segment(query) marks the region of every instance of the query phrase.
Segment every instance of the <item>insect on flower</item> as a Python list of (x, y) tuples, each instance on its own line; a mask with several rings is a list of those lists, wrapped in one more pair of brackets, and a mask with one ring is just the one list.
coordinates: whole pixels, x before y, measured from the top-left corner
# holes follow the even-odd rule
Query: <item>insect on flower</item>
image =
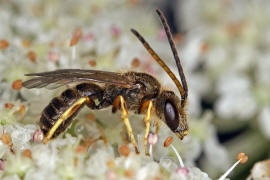
[[(153, 112), (181, 139), (188, 134), (187, 115), (185, 109), (187, 103), (188, 91), (188, 87), (179, 57), (168, 25), (166, 19), (160, 10), (156, 10), (162, 22), (175, 59), (181, 81), (181, 83), (163, 61), (137, 31), (133, 29), (130, 30), (140, 41), (146, 49), (151, 55), (167, 73), (176, 85), (181, 95), (181, 100), (173, 91), (167, 90), (162, 90), (161, 85), (152, 75), (140, 72), (130, 72), (122, 73), (92, 70), (72, 69), (65, 69), (47, 72), (28, 74), (25, 76), (37, 76), (27, 81), (23, 82), (23, 86), (27, 88), (40, 88), (48, 86), (51, 88), (56, 88), (60, 86), (74, 83), (78, 83), (74, 87), (66, 90), (59, 96), (52, 99), (48, 106), (43, 111), (40, 120), (40, 127), (45, 136), (44, 143), (56, 137), (66, 129), (84, 105), (87, 105), (90, 109), (97, 110), (103, 109), (112, 105), (112, 113), (121, 108), (122, 118), (131, 141), (137, 153), (139, 152), (128, 117), (128, 110), (133, 111), (136, 113), (142, 113), (146, 112), (144, 120), (146, 127), (144, 139), (144, 145), (146, 155), (147, 153), (147, 139), (149, 134), (151, 121), (151, 116)], [(157, 122), (157, 132), (159, 130)]]

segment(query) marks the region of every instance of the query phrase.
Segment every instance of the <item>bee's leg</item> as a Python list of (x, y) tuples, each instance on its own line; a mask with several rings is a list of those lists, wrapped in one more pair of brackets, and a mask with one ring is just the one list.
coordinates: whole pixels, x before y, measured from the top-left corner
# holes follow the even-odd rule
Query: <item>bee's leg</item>
[[(108, 144), (107, 138), (105, 134), (104, 129), (100, 123), (99, 124), (95, 118), (94, 117), (93, 119), (91, 114), (88, 114), (84, 117), (88, 120), (94, 122), (98, 129), (100, 133), (102, 139), (105, 145), (107, 146)], [(88, 107), (93, 104), (88, 104), (87, 103)], [(89, 103), (91, 103), (91, 101), (86, 102)]]
[(124, 124), (123, 123), (122, 130), (122, 139), (124, 143), (128, 144), (129, 143), (129, 139), (128, 135), (127, 130)]
[(145, 154), (148, 155), (150, 154), (147, 151), (147, 139), (149, 134), (151, 121), (152, 110), (152, 106), (153, 106), (152, 100), (147, 100), (149, 101), (144, 102), (140, 110), (140, 113), (144, 112), (145, 109), (147, 108), (147, 109), (144, 120), (146, 128), (145, 133), (144, 140), (144, 144)]
[(157, 118), (155, 118), (155, 125), (156, 129), (155, 130), (155, 134), (158, 134), (160, 125), (160, 120)]
[(139, 153), (133, 133), (128, 117), (128, 113), (126, 104), (124, 98), (121, 96), (117, 96), (115, 100), (114, 101), (112, 109), (113, 114), (115, 112), (116, 112), (120, 105), (121, 111), (121, 115), (122, 113), (121, 118), (122, 118), (127, 129), (128, 134), (134, 147), (137, 154)]

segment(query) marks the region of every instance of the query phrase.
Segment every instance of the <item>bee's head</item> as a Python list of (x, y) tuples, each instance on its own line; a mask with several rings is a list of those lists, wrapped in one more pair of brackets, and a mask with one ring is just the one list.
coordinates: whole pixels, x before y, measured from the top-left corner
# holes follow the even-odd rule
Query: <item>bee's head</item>
[(181, 104), (180, 98), (173, 93), (175, 92), (169, 91), (163, 91), (159, 97), (157, 98), (156, 105), (157, 114), (167, 125), (171, 130), (173, 132), (181, 139), (182, 139), (187, 135), (189, 130), (187, 122), (187, 116), (185, 110)]

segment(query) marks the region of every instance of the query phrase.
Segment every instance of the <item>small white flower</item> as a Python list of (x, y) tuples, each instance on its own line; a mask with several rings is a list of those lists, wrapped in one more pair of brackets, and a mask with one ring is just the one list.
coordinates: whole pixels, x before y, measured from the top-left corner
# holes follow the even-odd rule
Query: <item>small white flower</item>
[[(207, 162), (207, 169), (208, 169), (212, 172), (217, 171), (215, 172), (221, 171), (225, 171), (229, 165), (230, 164), (229, 157), (228, 153), (224, 146), (221, 145), (216, 138), (217, 137), (212, 136), (207, 139), (204, 145), (204, 151), (206, 155), (206, 159), (203, 161)], [(204, 164), (206, 164), (205, 162)]]
[(3, 180), (20, 180), (21, 178), (17, 175), (11, 175), (3, 177)]
[(249, 180), (269, 180), (270, 174), (270, 161), (268, 158), (267, 160), (261, 161), (256, 163), (253, 167), (251, 171), (251, 173), (248, 179)]
[(178, 169), (178, 171), (176, 171), (171, 175), (170, 180), (176, 180), (180, 179), (187, 180), (193, 180), (197, 179), (204, 180), (211, 180), (206, 173), (203, 172), (199, 169), (195, 167), (190, 168)]
[(53, 171), (49, 171), (45, 168), (39, 168), (41, 169), (33, 168), (29, 170), (24, 177), (24, 180), (38, 180), (36, 179), (43, 180), (60, 180), (60, 178), (59, 178), (55, 175)]
[(159, 175), (160, 169), (158, 164), (154, 162), (151, 162), (149, 163), (144, 166), (143, 166), (139, 169), (138, 170), (137, 175), (136, 173), (136, 177), (135, 179), (139, 180), (150, 179), (154, 178), (158, 173)]
[(256, 102), (252, 95), (251, 90), (250, 92), (251, 88), (250, 80), (247, 78), (239, 74), (236, 74), (232, 73), (220, 78), (218, 85), (218, 92), (219, 92), (221, 96), (218, 100), (215, 107), (217, 112), (221, 117), (225, 119), (229, 119), (235, 117), (241, 120), (248, 120), (253, 117), (256, 111)]
[(56, 167), (57, 165), (56, 163), (58, 159), (59, 158), (57, 153), (58, 151), (50, 146), (49, 147), (42, 144), (37, 144), (33, 146), (32, 147), (32, 157), (36, 165), (39, 169), (43, 169), (49, 172), (53, 171)]
[(113, 151), (111, 147), (107, 147), (106, 149), (105, 147), (103, 148), (97, 149), (95, 153), (91, 155), (89, 159), (87, 160), (86, 164), (87, 166), (85, 170), (86, 170), (87, 174), (91, 175), (92, 176), (96, 176), (104, 174), (107, 170), (107, 167), (106, 162), (112, 159), (113, 159), (114, 155), (113, 156)]
[(4, 171), (5, 171), (7, 175), (18, 175), (19, 177), (23, 177), (27, 172), (29, 170), (33, 167), (33, 162), (27, 157), (22, 156), (22, 154), (21, 153), (18, 153), (14, 154), (8, 154), (6, 164), (5, 162)]
[(259, 125), (264, 135), (268, 138), (270, 138), (270, 107), (264, 107), (260, 113), (258, 120), (259, 118)]
[(14, 150), (19, 151), (23, 151), (21, 150), (26, 149), (30, 148), (30, 142), (32, 139), (32, 135), (37, 127), (36, 125), (27, 125), (23, 126), (19, 124), (17, 124), (13, 126), (6, 127), (6, 131), (9, 132), (11, 137), (14, 149)]

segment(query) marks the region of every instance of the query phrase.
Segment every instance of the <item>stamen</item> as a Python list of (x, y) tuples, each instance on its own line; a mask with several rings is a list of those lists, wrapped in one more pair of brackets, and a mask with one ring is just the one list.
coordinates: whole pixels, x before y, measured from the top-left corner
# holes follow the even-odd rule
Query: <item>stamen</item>
[(106, 162), (107, 167), (110, 169), (116, 168), (115, 167), (116, 165), (114, 161), (112, 160), (110, 160)]
[(140, 60), (138, 58), (134, 58), (131, 63), (131, 66), (134, 68), (136, 68), (140, 66)]
[(179, 161), (179, 163), (182, 168), (184, 168), (184, 164), (180, 155), (177, 151), (173, 145), (170, 145), (170, 146), (174, 151)]
[(87, 151), (87, 147), (83, 145), (78, 145), (75, 150), (76, 153), (86, 153)]
[(174, 137), (170, 136), (164, 141), (164, 147), (169, 147), (167, 146), (171, 145), (172, 141), (173, 143), (173, 138)]
[(30, 47), (31, 43), (30, 41), (26, 39), (22, 39), (21, 41), (21, 45), (25, 48), (26, 48)]
[(48, 53), (48, 58), (50, 62), (56, 62), (60, 60), (60, 56), (57, 52), (51, 51)]
[(81, 38), (83, 34), (81, 28), (79, 28), (75, 29), (75, 31), (73, 33), (73, 34), (72, 38), (70, 42), (70, 46), (75, 46)]
[(248, 156), (244, 155), (246, 154), (242, 152), (238, 154), (237, 159), (240, 160), (241, 165), (242, 164), (246, 163), (247, 159), (248, 161)]
[(96, 67), (96, 61), (92, 59), (88, 62), (91, 67)]
[(37, 56), (35, 52), (31, 50), (31, 51), (28, 52), (27, 55), (30, 61), (34, 63), (36, 62)]
[(78, 28), (74, 31), (73, 36), (70, 42), (70, 46), (72, 47), (72, 60), (75, 60), (76, 56), (76, 45), (81, 38), (83, 33), (82, 32), (81, 28)]
[(117, 26), (113, 25), (112, 24), (110, 31), (111, 29), (111, 33), (113, 37), (118, 37), (121, 33), (121, 31)]
[(10, 103), (5, 103), (5, 108), (10, 109), (12, 109), (14, 106), (14, 104)]
[(7, 145), (9, 145), (13, 142), (11, 142), (11, 139), (9, 135), (10, 134), (4, 133), (3, 134), (1, 138), (2, 142)]
[(32, 153), (30, 149), (25, 149), (22, 153), (24, 157), (26, 157), (30, 159), (32, 159)]
[(12, 85), (12, 89), (16, 90), (20, 90), (22, 87), (22, 80), (20, 79), (13, 81)]
[(21, 114), (22, 116), (25, 112), (25, 106), (23, 105), (21, 105), (18, 110), (19, 111), (15, 111)]
[(225, 180), (225, 179), (231, 172), (239, 163), (243, 164), (248, 160), (248, 156), (244, 155), (246, 154), (242, 152), (240, 153), (239, 153), (237, 157), (238, 161), (235, 163), (234, 164), (234, 165), (225, 172), (218, 180)]
[(114, 170), (110, 169), (106, 172), (106, 179), (109, 180), (116, 180), (117, 178), (117, 174)]
[(170, 146), (172, 148), (176, 155), (178, 159), (180, 166), (180, 167), (184, 168), (184, 164), (182, 159), (180, 155), (177, 151), (175, 147), (172, 145), (173, 139), (172, 135), (171, 137), (170, 135), (164, 142), (164, 147), (166, 147)]
[(0, 160), (0, 170), (1, 172), (4, 168), (4, 165), (6, 161), (7, 160), (1, 159)]
[(158, 40), (164, 40), (166, 38), (166, 34), (164, 28), (162, 28), (158, 33), (158, 38), (157, 36)]
[(1, 137), (2, 142), (5, 144), (9, 146), (10, 150), (10, 152), (14, 153), (12, 140), (10, 136), (8, 135), (10, 134), (4, 133), (3, 133)]
[(152, 151), (153, 147), (152, 149), (153, 145), (151, 143), (149, 147), (149, 152), (151, 159), (153, 159), (153, 155)]
[(181, 168), (177, 168), (176, 173), (180, 175), (180, 174), (184, 176), (187, 176), (189, 174), (189, 170), (187, 168), (179, 167)]
[(158, 141), (158, 135), (157, 134), (149, 133), (148, 138), (148, 143), (150, 144), (149, 151), (150, 157), (153, 158), (152, 153), (153, 144), (154, 146)]
[(74, 46), (76, 45), (72, 46), (72, 60), (75, 60), (76, 58), (76, 46)]
[(118, 149), (119, 154), (123, 156), (128, 157), (131, 151), (130, 150), (128, 146), (124, 144), (125, 145), (121, 145)]
[(5, 40), (0, 40), (0, 49), (2, 50), (8, 48), (9, 44), (9, 42)]
[(43, 132), (39, 129), (35, 131), (33, 135), (33, 142), (34, 142), (37, 143), (35, 142), (39, 143), (43, 142), (44, 136)]

